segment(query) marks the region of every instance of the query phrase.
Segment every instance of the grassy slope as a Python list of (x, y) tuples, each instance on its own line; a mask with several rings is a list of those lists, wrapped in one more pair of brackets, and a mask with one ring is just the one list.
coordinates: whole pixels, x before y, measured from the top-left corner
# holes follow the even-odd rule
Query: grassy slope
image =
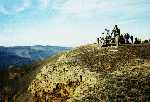
[(21, 87), (19, 91), (16, 93), (15, 93), (14, 97), (16, 98), (16, 102), (21, 102), (19, 101), (23, 102), (27, 102), (30, 101), (31, 97), (31, 96), (27, 89), (28, 89), (29, 85), (34, 78), (36, 77), (37, 73), (39, 73), (42, 66), (44, 66), (44, 65), (49, 63), (50, 64), (55, 63), (56, 59), (60, 56), (61, 53), (64, 53), (62, 52), (58, 54), (48, 58), (44, 60), (35, 62), (32, 64), (27, 65), (23, 66), (22, 65), (22, 69), (24, 69), (26, 73), (25, 74), (24, 76), (19, 79), (23, 82), (18, 82), (22, 85), (20, 86), (19, 84), (19, 87)]
[[(149, 78), (150, 74), (150, 45), (134, 45), (122, 46), (118, 48), (101, 48), (96, 45), (89, 45), (85, 46), (82, 46), (73, 50), (60, 54), (52, 59), (48, 59), (40, 64), (39, 71), (34, 75), (36, 75), (29, 87), (29, 91), (31, 92), (32, 97), (32, 101), (37, 101), (42, 102), (49, 101), (49, 102), (53, 101), (57, 102), (66, 101), (70, 102), (75, 101), (83, 101), (87, 102), (88, 101), (92, 102), (101, 101), (108, 101), (112, 102), (119, 101), (140, 101), (144, 100), (145, 101), (150, 99), (150, 95), (148, 90), (150, 89), (150, 82)], [(143, 64), (137, 63), (136, 59), (142, 59), (146, 62)]]
[[(14, 98), (22, 98), (18, 101), (20, 102), (20, 100), (26, 102), (28, 100), (29, 96), (27, 92), (26, 92), (28, 88), (28, 86), (34, 78), (35, 78), (36, 74), (40, 72), (40, 68), (45, 64), (48, 63), (52, 63), (56, 61), (56, 58), (60, 55), (58, 54), (57, 56), (53, 56), (42, 61), (38, 61), (33, 63), (34, 64), (30, 64), (19, 67), (15, 66), (12, 68), (8, 70), (1, 70), (0, 73), (0, 97), (4, 96), (7, 97), (12, 100)], [(24, 97), (21, 97), (22, 96)]]

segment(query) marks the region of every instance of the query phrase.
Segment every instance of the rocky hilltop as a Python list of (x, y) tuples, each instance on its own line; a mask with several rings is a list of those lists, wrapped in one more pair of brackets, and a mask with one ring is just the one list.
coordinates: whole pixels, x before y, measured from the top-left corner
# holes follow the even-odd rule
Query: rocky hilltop
[(39, 71), (28, 87), (28, 91), (30, 92), (31, 96), (30, 101), (35, 102), (102, 102), (123, 102), (121, 101), (127, 102), (131, 101), (136, 102), (148, 102), (150, 99), (150, 92), (149, 94), (150, 86), (150, 44), (142, 45), (129, 45), (121, 46), (117, 48), (109, 47), (105, 47), (101, 48), (96, 43), (91, 45), (81, 46), (70, 51), (64, 52), (54, 57), (53, 61), (47, 61), (41, 66)]

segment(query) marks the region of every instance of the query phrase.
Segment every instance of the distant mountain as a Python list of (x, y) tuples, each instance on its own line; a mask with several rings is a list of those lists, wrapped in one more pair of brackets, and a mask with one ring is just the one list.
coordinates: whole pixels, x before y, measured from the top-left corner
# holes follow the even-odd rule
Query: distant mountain
[(71, 49), (68, 47), (51, 46), (45, 46), (37, 45), (35, 46), (20, 46), (10, 47), (6, 47), (0, 46), (0, 69), (8, 68), (9, 66), (13, 65), (18, 66), (31, 63), (35, 61), (42, 60), (57, 53), (63, 51)]

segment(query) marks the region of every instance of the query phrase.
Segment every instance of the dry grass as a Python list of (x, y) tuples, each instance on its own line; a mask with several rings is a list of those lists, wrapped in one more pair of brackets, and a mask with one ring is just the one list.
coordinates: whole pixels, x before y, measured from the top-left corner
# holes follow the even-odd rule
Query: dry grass
[[(99, 101), (108, 102), (129, 102), (127, 101), (139, 102), (143, 101), (144, 102), (150, 100), (150, 70), (150, 45), (139, 45), (133, 46), (133, 45), (118, 47), (120, 48), (101, 48), (96, 45), (86, 45), (88, 46), (83, 46), (62, 54), (55, 59), (55, 63), (46, 63), (42, 66), (40, 71), (30, 85), (29, 89), (32, 95), (32, 101), (35, 102), (101, 102)], [(137, 59), (141, 59), (148, 62), (144, 64), (140, 63), (137, 63)]]
[(105, 76), (104, 80), (103, 81), (103, 88), (100, 92), (101, 96), (102, 95), (101, 99), (108, 102), (148, 102), (149, 99), (150, 101), (150, 92), (149, 94), (150, 86), (150, 67), (141, 66), (139, 67), (135, 66), (133, 67), (128, 67), (125, 69), (119, 70), (109, 74)]

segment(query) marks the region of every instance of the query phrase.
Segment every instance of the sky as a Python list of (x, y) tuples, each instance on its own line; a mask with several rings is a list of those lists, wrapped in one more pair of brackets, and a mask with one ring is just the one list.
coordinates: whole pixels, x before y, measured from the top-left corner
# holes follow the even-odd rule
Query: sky
[(137, 37), (144, 39), (150, 39), (150, 0), (0, 0), (0, 46), (10, 46), (33, 45), (45, 45), (68, 46), (77, 46), (96, 42), (96, 38), (99, 37), (105, 28), (112, 29), (115, 24), (117, 24), (121, 30), (121, 33), (129, 33)]

